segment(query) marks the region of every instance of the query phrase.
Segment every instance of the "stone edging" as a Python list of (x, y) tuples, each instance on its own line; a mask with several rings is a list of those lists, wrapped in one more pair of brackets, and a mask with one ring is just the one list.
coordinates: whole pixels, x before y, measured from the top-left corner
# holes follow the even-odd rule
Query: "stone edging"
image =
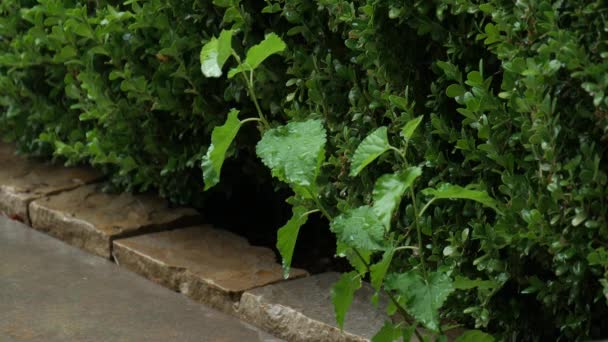
[(332, 273), (310, 276), (305, 270), (292, 269), (289, 281), (282, 279), (282, 270), (273, 252), (269, 248), (251, 246), (247, 240), (229, 232), (196, 223), (202, 221), (202, 217), (192, 208), (170, 208), (167, 202), (155, 196), (123, 194), (106, 194), (101, 191), (102, 179), (98, 173), (86, 168), (67, 168), (15, 156), (12, 145), (0, 143), (0, 213), (25, 223), (56, 238), (94, 254), (114, 261), (119, 265), (186, 296), (236, 316), (289, 341), (366, 341), (380, 328), (388, 317), (371, 305), (369, 298), (373, 290), (367, 285), (357, 293), (354, 303), (347, 316), (344, 332), (336, 327), (330, 296), (330, 288), (338, 278), (338, 274)]

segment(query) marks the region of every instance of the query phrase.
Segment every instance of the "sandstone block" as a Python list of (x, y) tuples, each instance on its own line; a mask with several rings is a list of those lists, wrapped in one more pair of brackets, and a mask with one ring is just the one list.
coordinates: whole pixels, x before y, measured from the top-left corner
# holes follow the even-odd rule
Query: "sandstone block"
[(367, 283), (357, 291), (352, 305), (346, 316), (344, 331), (340, 330), (337, 326), (330, 294), (331, 288), (339, 279), (339, 274), (332, 272), (258, 288), (244, 292), (239, 307), (239, 313), (244, 319), (281, 338), (291, 341), (347, 342), (356, 341), (367, 341), (377, 332), (381, 329), (385, 321), (391, 319), (385, 314), (386, 300), (381, 296), (379, 308), (375, 308), (371, 302), (374, 291)]
[[(114, 256), (118, 264), (126, 267), (156, 282), (180, 292), (194, 299), (229, 313), (235, 313), (235, 307), (244, 291), (282, 281), (282, 268), (277, 262), (274, 253), (268, 248), (251, 246), (246, 239), (225, 231), (206, 226), (196, 226), (187, 228), (138, 236), (114, 241)], [(295, 278), (305, 276), (305, 271), (293, 269), (291, 275)]]
[(194, 209), (186, 208), (170, 208), (166, 201), (155, 196), (147, 195), (135, 195), (127, 193), (117, 194), (105, 193), (101, 191), (101, 184), (94, 184), (81, 187), (52, 196), (46, 197), (33, 201), (30, 205), (30, 216), (33, 228), (47, 233), (77, 247), (106, 258), (111, 258), (112, 239), (179, 227), (197, 222), (199, 215)]
[(75, 188), (79, 186), (93, 182), (100, 179), (101, 175), (88, 168), (67, 168), (62, 166), (28, 159), (15, 155), (13, 145), (0, 143), (0, 213), (29, 224), (28, 206), (31, 201), (46, 196)]

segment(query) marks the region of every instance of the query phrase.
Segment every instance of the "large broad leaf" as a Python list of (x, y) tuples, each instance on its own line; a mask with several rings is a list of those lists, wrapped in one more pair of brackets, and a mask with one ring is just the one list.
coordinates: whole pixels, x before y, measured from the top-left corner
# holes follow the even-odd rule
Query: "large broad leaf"
[(468, 330), (463, 334), (458, 337), (455, 341), (456, 342), (492, 342), (495, 340), (493, 336), (483, 332), (479, 330)]
[(393, 322), (387, 321), (381, 329), (372, 337), (371, 342), (392, 342), (399, 339), (403, 336), (403, 332), (401, 328), (397, 327)]
[(299, 232), (301, 226), (306, 223), (308, 217), (306, 214), (306, 208), (299, 206), (293, 207), (293, 214), (291, 219), (282, 227), (278, 231), (277, 249), (278, 249), (283, 259), (283, 264), (284, 277), (288, 278), (295, 246)]
[(349, 210), (334, 219), (330, 225), (331, 230), (337, 235), (338, 240), (351, 247), (364, 249), (372, 251), (384, 249), (384, 229), (383, 225), (371, 207), (367, 206), (362, 206), (357, 208)]
[(380, 177), (377, 181), (373, 190), (373, 199), (374, 201), (373, 208), (377, 215), (387, 229), (390, 227), (391, 218), (395, 209), (398, 207), (405, 192), (422, 172), (421, 168), (417, 167), (411, 167), (403, 171), (392, 174), (387, 174)]
[(357, 148), (352, 158), (350, 176), (357, 176), (365, 167), (389, 149), (390, 146), (388, 140), (386, 127), (380, 127), (367, 136), (360, 144)]
[(401, 133), (403, 137), (407, 140), (411, 139), (412, 136), (416, 129), (419, 125), (421, 122), (423, 118), (423, 116), (419, 116), (419, 117), (413, 119), (407, 122), (404, 126)]
[(461, 186), (444, 183), (436, 189), (430, 188), (423, 190), (423, 194), (431, 196), (435, 199), (463, 199), (474, 200), (499, 212), (500, 212), (497, 206), (497, 202), (484, 191), (465, 188), (461, 187)]
[(313, 184), (320, 167), (321, 162), (324, 156), (324, 148), (326, 141), (326, 132), (320, 120), (309, 120), (304, 122), (291, 122), (286, 125), (267, 131), (257, 145), (256, 150), (257, 154), (262, 160), (265, 165), (271, 169), (273, 175), (281, 180), (293, 185), (304, 186), (309, 186)]
[(336, 255), (346, 258), (352, 267), (360, 273), (358, 274), (364, 274), (367, 272), (369, 263), (370, 263), (372, 252), (368, 250), (359, 248), (355, 251), (352, 247), (340, 241), (337, 241), (336, 251)]
[(232, 109), (229, 113), (225, 124), (214, 128), (211, 138), (211, 144), (207, 152), (202, 161), (203, 176), (206, 190), (219, 183), (221, 170), (227, 150), (237, 134), (241, 126), (241, 122), (238, 118), (239, 110)]
[(331, 292), (332, 302), (334, 306), (337, 324), (342, 330), (346, 314), (352, 303), (354, 297), (354, 293), (361, 287), (361, 278), (357, 272), (353, 271), (348, 273), (343, 274), (338, 282), (334, 284)]
[(218, 40), (214, 37), (206, 44), (202, 47), (200, 54), (201, 72), (207, 77), (220, 77), (222, 74), (222, 67), (230, 56), (232, 50), (231, 43), (233, 30), (222, 30)]
[(267, 35), (263, 41), (249, 49), (246, 55), (246, 59), (236, 68), (230, 70), (228, 76), (230, 78), (240, 72), (254, 70), (266, 59), (272, 55), (283, 51), (286, 47), (286, 45), (281, 38), (274, 33)]
[(408, 272), (399, 274), (392, 274), (388, 276), (385, 285), (388, 288), (397, 291), (398, 294), (405, 299), (405, 310), (426, 327), (438, 332), (440, 326), (439, 317), (439, 310), (447, 298), (454, 290), (452, 282), (447, 274), (438, 272), (430, 273), (427, 282), (418, 271), (414, 270)]
[(388, 248), (384, 253), (383, 257), (381, 261), (375, 264), (370, 267), (371, 283), (373, 287), (376, 291), (379, 291), (381, 287), (389, 267), (392, 261), (394, 253), (394, 248)]

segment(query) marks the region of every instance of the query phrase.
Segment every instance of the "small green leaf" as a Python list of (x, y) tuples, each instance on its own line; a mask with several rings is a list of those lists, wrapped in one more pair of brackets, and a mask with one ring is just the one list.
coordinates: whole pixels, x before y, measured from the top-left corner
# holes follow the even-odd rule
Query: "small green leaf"
[(228, 77), (231, 78), (239, 72), (255, 70), (262, 62), (272, 55), (284, 51), (286, 47), (286, 45), (280, 37), (274, 33), (271, 33), (266, 36), (264, 40), (258, 44), (252, 47), (247, 51), (246, 58), (238, 67), (234, 68), (229, 71)]
[(449, 86), (448, 86), (446, 90), (446, 95), (451, 98), (453, 98), (464, 95), (466, 93), (466, 89), (462, 86), (459, 84), (453, 84)]
[(411, 139), (412, 136), (415, 131), (421, 122), (423, 118), (423, 116), (419, 116), (419, 117), (413, 119), (407, 122), (404, 126), (401, 133), (403, 137), (407, 140)]
[(357, 208), (349, 210), (334, 219), (330, 225), (330, 229), (337, 235), (338, 240), (354, 248), (360, 248), (372, 251), (377, 250), (382, 250), (384, 247), (384, 229), (383, 225), (371, 207), (367, 206), (362, 206)]
[(497, 202), (484, 191), (478, 190), (474, 190), (456, 185), (453, 185), (445, 182), (436, 189), (428, 188), (422, 191), (423, 195), (431, 196), (435, 199), (467, 199), (476, 201), (495, 210), (500, 213), (500, 212), (497, 206)]
[(360, 144), (357, 148), (352, 158), (350, 176), (356, 176), (369, 164), (389, 149), (390, 146), (388, 140), (386, 127), (380, 127), (367, 136)]
[(375, 184), (373, 191), (373, 199), (374, 201), (373, 208), (379, 218), (387, 229), (390, 227), (391, 218), (395, 209), (399, 206), (404, 193), (421, 174), (422, 172), (421, 168), (417, 167), (411, 167), (403, 171), (392, 174), (387, 174), (380, 177)]
[(354, 298), (354, 294), (361, 286), (361, 278), (357, 272), (353, 271), (348, 273), (343, 274), (338, 282), (334, 284), (331, 292), (332, 302), (333, 303), (336, 317), (336, 321), (341, 329), (343, 329), (346, 314), (351, 305)]
[(381, 261), (375, 264), (370, 267), (371, 283), (373, 288), (377, 291), (379, 291), (381, 287), (387, 272), (392, 260), (394, 253), (394, 248), (388, 248), (384, 253), (383, 257)]
[(393, 95), (390, 95), (389, 98), (389, 102), (395, 106), (403, 110), (408, 110), (409, 104), (408, 99), (406, 98), (401, 97)]
[(320, 120), (310, 120), (302, 122), (291, 122), (284, 126), (268, 130), (257, 144), (256, 152), (266, 166), (271, 169), (273, 175), (282, 181), (292, 184), (305, 187), (313, 184), (319, 171), (321, 162), (324, 158), (324, 149), (326, 141), (326, 132)]
[(483, 332), (479, 330), (468, 330), (463, 334), (458, 337), (455, 341), (456, 342), (492, 342), (495, 340), (493, 336)]
[(283, 270), (285, 279), (288, 279), (292, 260), (292, 258), (300, 227), (306, 223), (308, 217), (306, 214), (306, 208), (297, 205), (293, 210), (292, 218), (282, 227), (278, 230), (277, 237), (277, 242), (276, 246), (283, 259)]
[(425, 280), (422, 275), (415, 270), (412, 270), (405, 273), (397, 274), (391, 274), (387, 279), (385, 285), (389, 289), (394, 290), (405, 299), (405, 307), (406, 311), (417, 319), (421, 323), (428, 328), (435, 331), (439, 331), (439, 310), (448, 297), (454, 290), (452, 282), (447, 274), (439, 272), (430, 273), (428, 280)]
[(467, 290), (475, 288), (484, 289), (492, 289), (501, 285), (495, 281), (490, 280), (472, 279), (460, 276), (457, 276), (454, 281), (454, 288), (460, 290)]
[(220, 77), (222, 74), (222, 67), (230, 56), (232, 50), (231, 43), (233, 30), (222, 30), (218, 40), (214, 37), (206, 44), (202, 47), (200, 54), (201, 72), (207, 77)]
[(238, 118), (239, 110), (232, 109), (229, 113), (225, 124), (214, 128), (211, 138), (211, 144), (207, 152), (202, 161), (203, 176), (205, 184), (205, 190), (207, 190), (215, 185), (219, 183), (221, 170), (225, 157), (225, 155), (230, 145), (236, 136), (241, 126), (241, 122)]
[(587, 260), (589, 263), (589, 265), (595, 265), (608, 266), (608, 252), (604, 247), (600, 247), (590, 252), (587, 256)]
[(372, 337), (371, 342), (392, 342), (401, 338), (403, 334), (402, 330), (393, 323), (389, 321), (386, 321), (383, 327)]

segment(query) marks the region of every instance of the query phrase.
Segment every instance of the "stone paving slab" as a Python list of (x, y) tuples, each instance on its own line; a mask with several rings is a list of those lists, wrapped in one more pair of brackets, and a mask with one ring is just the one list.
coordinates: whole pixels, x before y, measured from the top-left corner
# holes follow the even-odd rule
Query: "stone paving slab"
[(279, 342), (280, 340), (254, 327), (226, 314), (203, 305), (140, 277), (108, 261), (86, 253), (18, 223), (0, 217), (0, 341), (54, 342), (75, 341), (93, 342), (106, 341), (135, 341), (158, 342), (174, 341), (195, 342)]
[(314, 341), (333, 342), (368, 341), (384, 324), (390, 318), (384, 314), (387, 303), (385, 299), (381, 297), (379, 308), (375, 308), (370, 301), (375, 291), (367, 284), (357, 291), (352, 305), (346, 316), (343, 333), (337, 326), (335, 319), (334, 310), (330, 295), (331, 287), (339, 280), (340, 274), (331, 272), (276, 284), (247, 291), (242, 296), (238, 311), (242, 318), (288, 341)]
[[(197, 226), (187, 228), (138, 236), (114, 241), (114, 258), (119, 265), (124, 266), (156, 282), (180, 292), (192, 298), (229, 313), (235, 314), (235, 307), (244, 291), (283, 280), (281, 266), (277, 263), (275, 254), (268, 248), (251, 246), (246, 239), (225, 231), (206, 226)], [(304, 270), (292, 269), (291, 276), (295, 278), (307, 275)]]
[(115, 194), (105, 193), (101, 191), (103, 184), (92, 184), (33, 201), (30, 205), (30, 217), (33, 228), (47, 233), (68, 243), (100, 256), (107, 258), (111, 258), (112, 241), (117, 238), (156, 231), (166, 229), (170, 229), (198, 222), (199, 214), (194, 209), (186, 208), (170, 208), (167, 201), (151, 195), (135, 195), (127, 193)]
[(88, 168), (70, 168), (32, 160), (15, 155), (15, 150), (12, 144), (0, 143), (0, 213), (1, 213), (29, 224), (28, 206), (31, 201), (45, 196), (72, 189), (84, 184), (90, 183), (100, 179), (101, 175)]

